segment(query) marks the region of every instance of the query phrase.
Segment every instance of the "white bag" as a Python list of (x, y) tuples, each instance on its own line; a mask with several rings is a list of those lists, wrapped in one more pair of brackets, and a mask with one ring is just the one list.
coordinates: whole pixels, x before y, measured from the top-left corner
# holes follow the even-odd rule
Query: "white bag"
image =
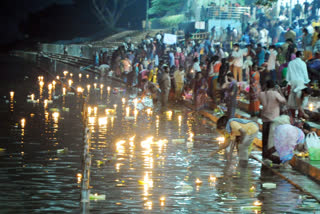
[(306, 137), (306, 144), (308, 149), (311, 148), (320, 148), (320, 142), (319, 138), (315, 132), (313, 132), (309, 133)]

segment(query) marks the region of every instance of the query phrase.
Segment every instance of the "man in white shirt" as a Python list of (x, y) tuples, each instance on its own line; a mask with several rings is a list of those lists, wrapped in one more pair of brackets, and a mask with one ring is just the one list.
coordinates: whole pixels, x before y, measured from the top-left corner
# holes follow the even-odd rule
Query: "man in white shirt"
[(259, 33), (260, 41), (260, 42), (262, 45), (263, 46), (267, 45), (268, 41), (268, 36), (269, 32), (266, 28), (262, 28)]
[(276, 58), (278, 53), (277, 53), (275, 45), (271, 45), (269, 48), (270, 55), (269, 56), (267, 63), (267, 69), (270, 73), (271, 74), (271, 78), (275, 83), (277, 80), (277, 76), (275, 68), (276, 62)]
[(233, 50), (232, 54), (233, 60), (233, 73), (234, 77), (238, 82), (242, 82), (242, 74), (243, 60), (243, 56), (245, 56), (247, 51), (240, 49), (238, 44), (235, 44)]
[(287, 82), (290, 84), (292, 81), (297, 80), (301, 80), (306, 84), (310, 82), (310, 80), (308, 74), (306, 63), (302, 60), (303, 56), (302, 52), (297, 50), (296, 55), (297, 58), (289, 62), (288, 67), (286, 78)]

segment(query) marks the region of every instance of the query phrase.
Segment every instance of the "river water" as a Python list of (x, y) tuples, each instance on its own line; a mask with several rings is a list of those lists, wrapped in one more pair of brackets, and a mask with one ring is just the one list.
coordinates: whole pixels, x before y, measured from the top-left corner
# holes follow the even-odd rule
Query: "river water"
[[(90, 172), (90, 213), (266, 213), (313, 213), (320, 210), (318, 203), (275, 175), (255, 160), (250, 160), (247, 168), (238, 167), (236, 156), (232, 161), (225, 161), (223, 152), (211, 158), (208, 154), (219, 147), (214, 124), (182, 105), (171, 105), (166, 112), (157, 112), (150, 108), (147, 98), (144, 102), (133, 103), (138, 91), (127, 89), (118, 83), (107, 80), (101, 81), (83, 72), (81, 77), (75, 72), (66, 74), (65, 78), (62, 70), (53, 75), (40, 72), (31, 65), (16, 58), (2, 58), (1, 63), (3, 76), (2, 81), (0, 111), (1, 120), (0, 133), (0, 209), (2, 213), (80, 213), (80, 196), (81, 188), (79, 176), (82, 170), (81, 159), (83, 144), (82, 136), (84, 125), (88, 126), (91, 132), (91, 145), (90, 150), (92, 157)], [(61, 85), (58, 81), (53, 89), (48, 90), (48, 82), (52, 83), (57, 74), (66, 83), (72, 78), (74, 88), (81, 86), (88, 98), (88, 124), (82, 124), (81, 110), (82, 106), (82, 93), (73, 92), (65, 85)], [(272, 183), (277, 186), (270, 190), (261, 186), (266, 183)], [(40, 91), (38, 76), (43, 76), (44, 85)], [(30, 101), (32, 93), (39, 103)], [(14, 96), (10, 97), (10, 91), (15, 91)], [(64, 96), (63, 87), (67, 90)]]

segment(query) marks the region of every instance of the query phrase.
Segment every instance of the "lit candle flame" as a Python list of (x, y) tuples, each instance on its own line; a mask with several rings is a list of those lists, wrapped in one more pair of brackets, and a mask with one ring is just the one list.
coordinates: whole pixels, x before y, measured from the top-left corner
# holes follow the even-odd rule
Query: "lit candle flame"
[(70, 78), (68, 81), (69, 87), (71, 87), (73, 82)]
[(160, 197), (159, 201), (160, 199), (160, 206), (164, 206), (165, 204), (165, 202), (166, 198), (164, 197)]
[(97, 87), (97, 83), (94, 83), (94, 88), (96, 88)]
[(78, 94), (79, 93), (82, 93), (83, 91), (82, 87), (79, 86), (77, 89)]
[(91, 115), (92, 111), (92, 108), (90, 107), (88, 107), (88, 115)]
[(126, 116), (129, 117), (130, 115), (130, 107), (126, 107)]
[(99, 121), (99, 126), (103, 126), (107, 125), (107, 118), (105, 117), (101, 117), (103, 118), (99, 118), (98, 123)]
[(133, 101), (135, 109), (136, 108), (137, 108), (138, 99), (136, 97)]
[(52, 84), (49, 84), (48, 86), (48, 90), (51, 91), (52, 89)]
[(13, 98), (14, 96), (14, 91), (10, 91), (10, 97)]
[(108, 93), (109, 92), (110, 92), (111, 89), (109, 85), (107, 88)]
[(217, 139), (219, 143), (220, 144), (225, 142), (225, 137), (218, 137)]
[(39, 83), (40, 87), (43, 87), (44, 83), (45, 82), (41, 81)]
[(313, 111), (314, 106), (313, 103), (310, 103), (308, 107), (310, 111)]
[(26, 119), (25, 121), (24, 117), (23, 119), (21, 119), (20, 123), (22, 128), (26, 127), (25, 126)]
[(79, 173), (77, 175), (77, 182), (80, 183), (81, 183), (82, 175), (83, 174)]
[(91, 76), (88, 74), (87, 73), (86, 78), (89, 78)]
[(256, 201), (252, 204), (255, 206), (261, 206), (263, 204), (261, 202), (257, 200), (258, 201)]
[(32, 101), (34, 100), (35, 95), (34, 94), (30, 94), (32, 95), (30, 96)]
[(44, 101), (44, 107), (47, 107), (48, 103), (48, 100), (46, 98)]
[(66, 89), (67, 88), (63, 87), (63, 95), (66, 95)]
[(53, 87), (55, 87), (56, 83), (56, 81), (54, 79), (52, 82)]
[(68, 71), (65, 71), (63, 73), (65, 77), (68, 73)]
[(70, 73), (70, 77), (73, 77), (73, 73)]
[(101, 91), (102, 90), (103, 90), (104, 85), (102, 84), (100, 84)]
[(60, 78), (60, 76), (56, 76), (56, 79), (59, 80)]
[(98, 108), (96, 107), (94, 107), (94, 113), (96, 116)]
[(126, 100), (125, 98), (122, 98), (122, 103), (125, 104)]
[(80, 72), (79, 74), (79, 79), (83, 78), (82, 77), (82, 74)]
[(52, 115), (53, 119), (55, 123), (58, 123), (59, 118), (60, 114), (59, 112), (54, 112)]
[(214, 177), (216, 176), (210, 175), (209, 180), (211, 182), (216, 182), (216, 179), (218, 178)]
[(90, 87), (91, 87), (88, 83), (87, 88), (88, 93), (90, 91)]
[(202, 182), (198, 177), (195, 182), (197, 185), (201, 185), (202, 183)]

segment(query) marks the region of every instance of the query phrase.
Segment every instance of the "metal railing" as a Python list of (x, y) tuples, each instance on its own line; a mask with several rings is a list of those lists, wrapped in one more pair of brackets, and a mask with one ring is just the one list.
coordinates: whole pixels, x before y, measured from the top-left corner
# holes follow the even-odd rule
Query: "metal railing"
[(209, 7), (208, 10), (208, 18), (211, 19), (241, 19), (241, 15), (246, 13), (250, 14), (250, 7), (228, 7), (220, 6), (217, 6), (213, 7)]

